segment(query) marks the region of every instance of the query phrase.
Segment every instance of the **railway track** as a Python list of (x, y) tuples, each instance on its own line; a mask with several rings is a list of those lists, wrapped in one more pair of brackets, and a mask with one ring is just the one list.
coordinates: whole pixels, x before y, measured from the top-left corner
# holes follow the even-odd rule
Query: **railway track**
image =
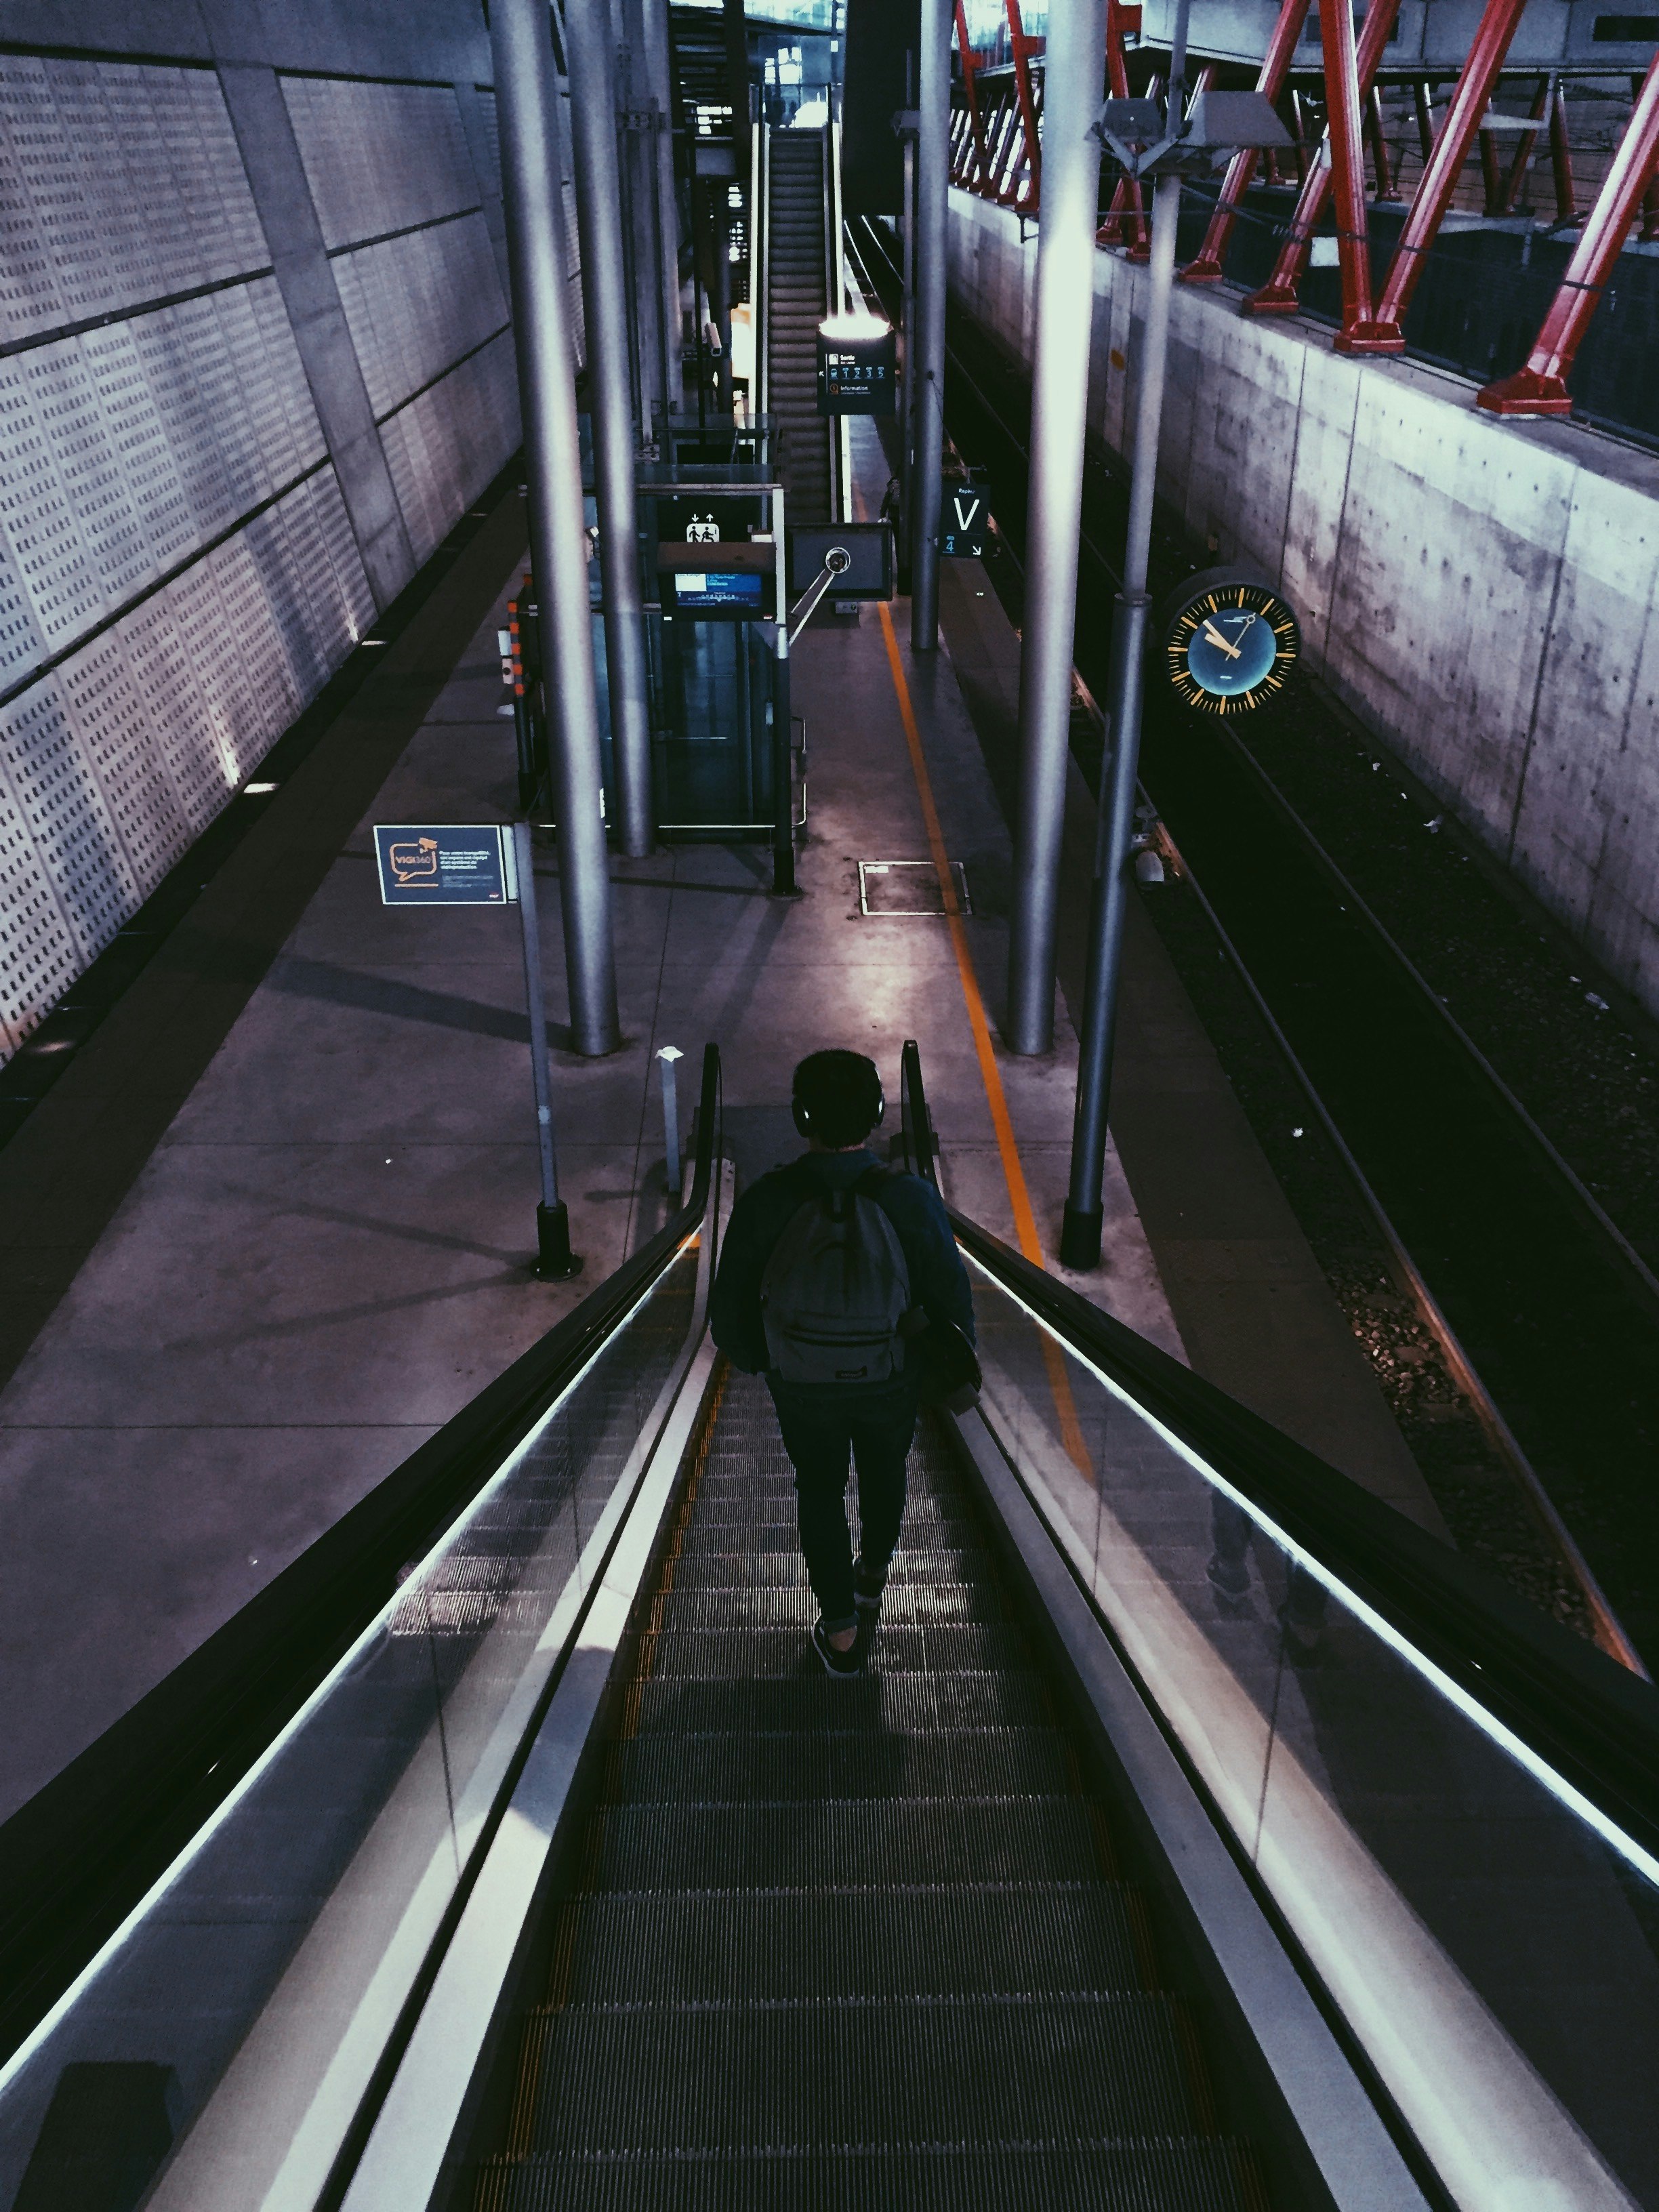
[[(1191, 714), (1155, 689), (1147, 703), (1142, 779), (1188, 878), (1185, 896), (1147, 894), (1147, 906), (1212, 1027), (1229, 1072), (1455, 1534), (1533, 1595), (1628, 1658), (1659, 1655), (1659, 1290), (1645, 1263), (1383, 927), (1238, 732)], [(1029, 395), (1018, 370), (977, 331), (969, 361), (953, 327), (945, 388), (946, 428), (963, 458), (985, 473), (1004, 556), (987, 564), (1014, 621), (1020, 620)], [(1085, 687), (1102, 691), (1127, 485), (1115, 467), (1092, 453), (1084, 501), (1075, 660)], [(1276, 708), (1310, 744), (1352, 742), (1340, 714), (1302, 679)], [(891, 306), (898, 278), (880, 234), (866, 222), (854, 242), (875, 290)], [(1165, 530), (1154, 548), (1154, 589), (1210, 560)], [(1092, 785), (1103, 751), (1098, 726), (1074, 717), (1073, 749)], [(1216, 950), (1235, 974), (1232, 1004), (1217, 982)], [(1370, 1230), (1370, 1258), (1355, 1243), (1361, 1216)]]

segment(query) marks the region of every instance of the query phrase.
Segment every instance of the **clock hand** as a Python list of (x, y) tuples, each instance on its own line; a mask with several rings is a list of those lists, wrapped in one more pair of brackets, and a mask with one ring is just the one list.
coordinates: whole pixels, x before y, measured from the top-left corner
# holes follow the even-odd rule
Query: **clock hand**
[(1204, 634), (1210, 641), (1231, 657), (1239, 658), (1239, 648), (1226, 639), (1207, 618), (1203, 624)]

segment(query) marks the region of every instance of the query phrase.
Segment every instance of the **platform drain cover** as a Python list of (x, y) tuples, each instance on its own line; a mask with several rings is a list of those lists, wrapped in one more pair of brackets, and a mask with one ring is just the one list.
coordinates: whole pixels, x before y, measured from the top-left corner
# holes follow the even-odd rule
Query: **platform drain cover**
[[(872, 917), (941, 916), (945, 909), (939, 878), (932, 860), (862, 860), (859, 862), (860, 912)], [(963, 862), (949, 863), (958, 910), (965, 915), (972, 911)]]

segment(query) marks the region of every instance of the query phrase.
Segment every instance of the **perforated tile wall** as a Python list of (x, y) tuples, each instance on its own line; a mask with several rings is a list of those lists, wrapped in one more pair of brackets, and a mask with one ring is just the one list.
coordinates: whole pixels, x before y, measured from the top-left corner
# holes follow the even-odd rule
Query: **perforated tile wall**
[[(10, 1053), (153, 889), (340, 663), (374, 616), (374, 605), (277, 284), (264, 276), (269, 255), (216, 75), (209, 70), (0, 56), (0, 1060)], [(393, 230), (407, 234), (333, 261), (416, 551), (425, 558), (519, 442), (516, 380), (509, 337), (483, 343), (508, 318), (478, 204), (481, 191), (449, 89), (289, 78), (283, 86), (328, 243), (348, 248)]]
[(282, 83), (326, 244), (331, 249), (372, 239), (479, 204), (480, 193), (454, 92), (447, 87), (380, 84), (337, 79), (284, 76)]

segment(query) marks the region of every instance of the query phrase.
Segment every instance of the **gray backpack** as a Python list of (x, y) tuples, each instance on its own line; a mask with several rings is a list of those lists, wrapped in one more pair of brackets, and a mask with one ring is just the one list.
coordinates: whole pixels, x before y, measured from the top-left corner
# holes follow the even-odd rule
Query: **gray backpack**
[(777, 1242), (762, 1277), (761, 1305), (769, 1360), (786, 1382), (828, 1385), (885, 1382), (904, 1367), (900, 1322), (911, 1304), (908, 1266), (896, 1231), (873, 1194), (888, 1178), (889, 1170), (876, 1166), (847, 1189), (817, 1195), (799, 1207)]

